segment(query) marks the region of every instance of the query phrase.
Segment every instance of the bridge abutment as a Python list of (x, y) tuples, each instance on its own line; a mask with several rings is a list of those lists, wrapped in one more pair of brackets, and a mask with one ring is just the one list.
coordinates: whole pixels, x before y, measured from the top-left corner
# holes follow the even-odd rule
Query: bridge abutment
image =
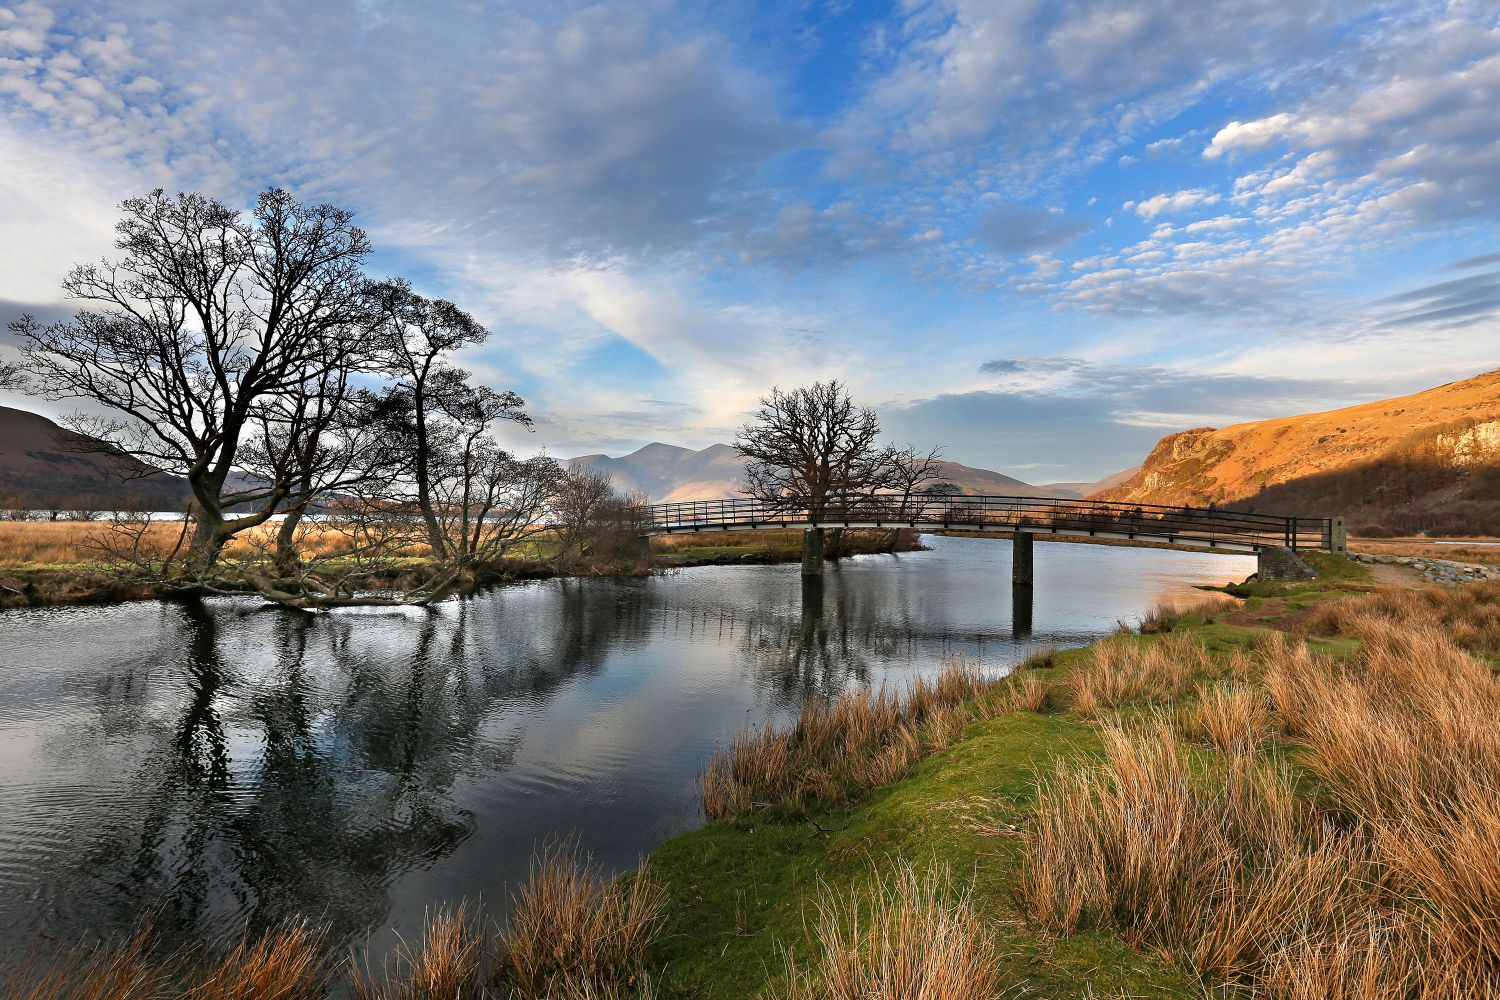
[(1281, 546), (1264, 546), (1257, 553), (1257, 568), (1256, 579), (1260, 582), (1292, 582), (1314, 578), (1316, 574), (1312, 567), (1292, 550)]
[(1016, 532), (1013, 537), (1013, 586), (1032, 586), (1034, 579), (1034, 538), (1030, 533)]
[(820, 527), (812, 527), (804, 529), (801, 573), (804, 578), (815, 577), (822, 577), (824, 570), (824, 529)]

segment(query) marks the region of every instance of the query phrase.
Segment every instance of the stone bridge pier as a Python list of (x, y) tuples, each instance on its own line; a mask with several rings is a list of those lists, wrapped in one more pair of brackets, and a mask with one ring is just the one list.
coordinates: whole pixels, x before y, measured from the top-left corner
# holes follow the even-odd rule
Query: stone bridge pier
[(801, 573), (804, 579), (820, 577), (824, 574), (824, 529), (820, 527), (804, 528)]

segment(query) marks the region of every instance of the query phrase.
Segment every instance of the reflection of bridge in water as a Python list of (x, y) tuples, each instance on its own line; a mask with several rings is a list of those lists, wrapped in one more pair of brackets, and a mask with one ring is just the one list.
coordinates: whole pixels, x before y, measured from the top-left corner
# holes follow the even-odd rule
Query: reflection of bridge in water
[(921, 528), (1009, 533), (1013, 538), (1013, 583), (1023, 586), (1031, 585), (1034, 536), (1061, 536), (1102, 541), (1160, 543), (1206, 550), (1258, 554), (1264, 579), (1286, 554), (1304, 550), (1345, 551), (1345, 532), (1343, 518), (1291, 517), (1221, 509), (1043, 497), (967, 496), (902, 498), (877, 495), (869, 498), (813, 504), (795, 497), (772, 502), (751, 498), (652, 504), (649, 534), (674, 534), (804, 527), (803, 574), (821, 575), (824, 528)]

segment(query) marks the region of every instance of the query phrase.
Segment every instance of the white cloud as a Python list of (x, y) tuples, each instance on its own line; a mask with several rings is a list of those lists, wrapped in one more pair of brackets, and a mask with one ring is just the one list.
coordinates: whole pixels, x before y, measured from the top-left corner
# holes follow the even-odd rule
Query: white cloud
[(1161, 214), (1181, 212), (1195, 207), (1215, 204), (1221, 200), (1221, 196), (1216, 193), (1200, 189), (1190, 189), (1168, 194), (1160, 194), (1139, 202), (1132, 201), (1124, 203), (1127, 210), (1134, 210), (1142, 219), (1151, 219)]

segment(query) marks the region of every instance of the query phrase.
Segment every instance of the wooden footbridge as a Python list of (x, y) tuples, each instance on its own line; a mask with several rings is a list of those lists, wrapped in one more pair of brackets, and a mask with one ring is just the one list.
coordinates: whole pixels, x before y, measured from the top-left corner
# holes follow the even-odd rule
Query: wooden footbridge
[(786, 497), (773, 502), (749, 498), (651, 504), (647, 535), (804, 528), (803, 575), (821, 575), (823, 530), (829, 528), (906, 528), (1009, 533), (1014, 539), (1013, 582), (1026, 586), (1032, 582), (1032, 543), (1037, 534), (1130, 542), (1158, 542), (1213, 551), (1258, 554), (1264, 579), (1290, 554), (1304, 550), (1345, 551), (1343, 518), (1288, 517), (1220, 509), (1042, 497), (990, 496), (948, 496), (907, 499), (877, 495), (867, 498), (814, 503)]

